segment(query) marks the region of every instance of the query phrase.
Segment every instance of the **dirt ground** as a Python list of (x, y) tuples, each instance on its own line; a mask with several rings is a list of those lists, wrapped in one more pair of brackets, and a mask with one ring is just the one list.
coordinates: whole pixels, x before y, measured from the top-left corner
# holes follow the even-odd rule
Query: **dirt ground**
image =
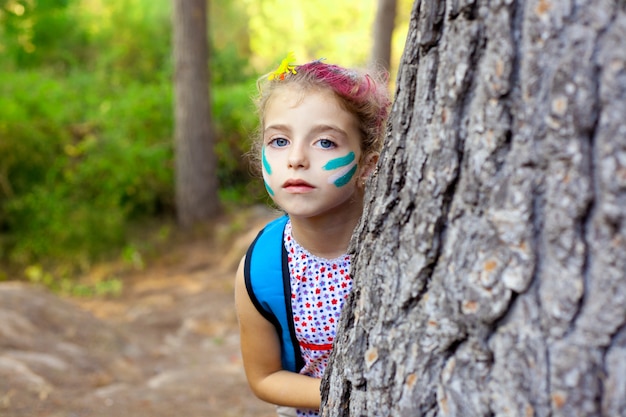
[[(142, 270), (124, 276), (124, 288), (121, 296), (96, 298), (64, 298), (30, 285), (12, 282), (0, 283), (0, 417), (162, 417), (269, 417), (275, 415), (273, 407), (255, 398), (246, 383), (239, 351), (238, 332), (233, 300), (233, 276), (239, 259), (258, 230), (276, 214), (264, 209), (255, 209), (235, 218), (226, 216), (204, 236), (188, 239), (175, 245), (158, 259), (152, 261)], [(96, 268), (93, 276), (104, 274)]]

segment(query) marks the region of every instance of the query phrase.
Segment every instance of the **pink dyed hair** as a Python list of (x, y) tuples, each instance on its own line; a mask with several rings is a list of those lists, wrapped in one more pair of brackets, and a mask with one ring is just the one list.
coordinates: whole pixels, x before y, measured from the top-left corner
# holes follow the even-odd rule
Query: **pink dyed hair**
[[(391, 103), (387, 86), (388, 74), (384, 71), (372, 71), (368, 72), (344, 68), (317, 60), (295, 67), (296, 73), (286, 72), (283, 77), (277, 77), (272, 80), (267, 79), (269, 74), (260, 78), (257, 83), (259, 94), (255, 102), (260, 119), (262, 122), (267, 103), (274, 91), (284, 86), (298, 86), (304, 89), (328, 89), (333, 91), (345, 109), (353, 114), (358, 121), (362, 136), (362, 149), (364, 155), (379, 152), (382, 147), (386, 126), (386, 122), (389, 112)], [(260, 155), (260, 136), (255, 142), (255, 153)]]

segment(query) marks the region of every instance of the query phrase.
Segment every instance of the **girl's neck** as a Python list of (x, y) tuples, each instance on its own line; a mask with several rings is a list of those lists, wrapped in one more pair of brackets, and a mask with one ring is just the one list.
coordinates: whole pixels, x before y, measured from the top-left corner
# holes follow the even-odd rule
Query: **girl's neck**
[(304, 248), (312, 254), (321, 258), (330, 259), (336, 258), (346, 253), (354, 230), (358, 223), (362, 209), (360, 207), (357, 212), (352, 213), (349, 215), (338, 215), (336, 216), (328, 215), (310, 218), (290, 217), (292, 226), (292, 233), (295, 240)]

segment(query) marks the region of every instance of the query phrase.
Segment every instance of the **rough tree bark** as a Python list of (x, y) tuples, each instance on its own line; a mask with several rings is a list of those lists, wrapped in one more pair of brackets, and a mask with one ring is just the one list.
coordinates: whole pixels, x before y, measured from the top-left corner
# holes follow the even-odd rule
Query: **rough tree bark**
[(371, 60), (374, 65), (380, 65), (388, 71), (390, 71), (391, 61), (391, 55), (393, 31), (394, 31), (397, 6), (397, 0), (378, 0), (378, 5), (373, 28), (373, 45), (372, 49)]
[(173, 50), (175, 65), (174, 87), (175, 93), (174, 107), (175, 115), (175, 170), (176, 206), (178, 222), (185, 228), (195, 223), (208, 220), (219, 211), (218, 189), (216, 168), (217, 162), (213, 149), (214, 143), (214, 134), (212, 129), (209, 88), (207, 23), (207, 0), (173, 0)]
[(365, 216), (353, 239), (355, 287), (342, 318), (333, 358), (323, 384), (325, 416), (626, 416), (626, 5), (624, 1), (473, 0), (433, 1), (415, 2), (407, 43), (400, 68), (387, 145), (381, 157), (380, 172), (370, 184)]

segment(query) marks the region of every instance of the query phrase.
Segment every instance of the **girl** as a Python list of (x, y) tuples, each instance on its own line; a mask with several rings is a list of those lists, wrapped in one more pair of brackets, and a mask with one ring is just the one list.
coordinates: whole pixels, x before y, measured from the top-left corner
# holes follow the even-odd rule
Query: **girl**
[(261, 125), (255, 153), (259, 156), (266, 189), (273, 200), (286, 214), (264, 228), (241, 261), (236, 277), (235, 298), (241, 337), (241, 347), (246, 375), (252, 390), (261, 399), (279, 406), (279, 415), (317, 416), (321, 401), (320, 382), (329, 358), (342, 305), (351, 288), (350, 256), (346, 253), (351, 236), (362, 212), (365, 180), (375, 168), (381, 146), (390, 103), (384, 77), (375, 78), (370, 75), (317, 61), (297, 66), (292, 64), (293, 55), (289, 54), (276, 71), (260, 79), (257, 106)]

